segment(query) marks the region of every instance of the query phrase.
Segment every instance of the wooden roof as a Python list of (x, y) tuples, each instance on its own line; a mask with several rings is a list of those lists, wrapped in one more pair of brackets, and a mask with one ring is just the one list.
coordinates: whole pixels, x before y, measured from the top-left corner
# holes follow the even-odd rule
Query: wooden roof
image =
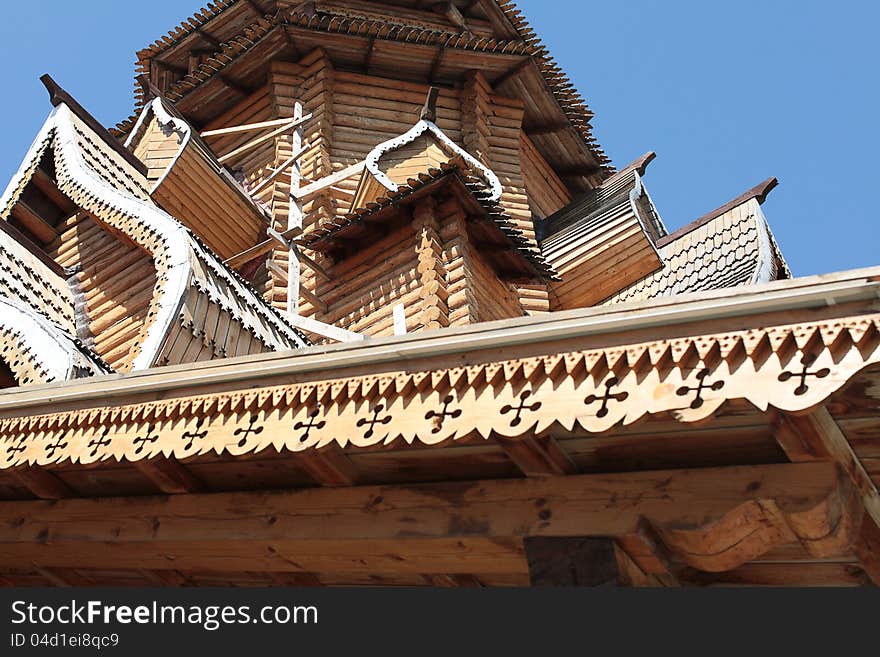
[[(182, 72), (182, 79), (163, 91), (190, 118), (201, 122), (207, 118), (198, 113), (206, 107), (204, 102), (189, 98), (202, 87), (211, 86), (210, 92), (215, 106), (226, 101), (222, 89), (248, 88), (259, 65), (254, 62), (295, 45), (293, 54), (317, 47), (327, 49), (331, 56), (346, 59), (340, 48), (346, 37), (355, 40), (358, 49), (370, 48), (375, 41), (389, 43), (387, 56), (380, 50), (371, 58), (372, 66), (381, 68), (382, 57), (389, 57), (388, 76), (407, 75), (406, 66), (414, 66), (425, 52), (424, 74), (432, 70), (432, 81), (443, 74), (443, 68), (467, 70), (467, 53), (481, 53), (493, 63), (470, 64), (470, 68), (479, 67), (505, 94), (526, 100), (526, 124), (538, 149), (553, 156), (548, 158), (572, 181), (581, 180), (580, 186), (595, 176), (603, 177), (613, 171), (610, 162), (592, 135), (590, 124), (592, 113), (512, 2), (495, 2), (460, 4), (465, 14), (486, 22), (488, 35), (469, 32), (437, 15), (439, 24), (423, 24), (406, 13), (417, 3), (395, 2), (396, 9), (404, 15), (399, 26), (384, 16), (371, 16), (366, 2), (359, 11), (348, 11), (320, 3), (265, 2), (217, 2), (207, 8), (138, 54), (138, 75), (150, 72), (152, 63)], [(192, 72), (187, 69), (188, 51), (194, 47), (210, 50), (213, 54)], [(432, 65), (438, 53), (463, 53), (465, 57), (444, 56), (440, 66)], [(131, 129), (135, 116), (116, 127), (123, 133)], [(410, 54), (402, 57), (394, 43), (407, 44), (402, 51)], [(248, 53), (256, 53), (252, 64), (243, 61)], [(139, 88), (137, 106), (144, 104)], [(229, 102), (241, 99), (232, 92)], [(349, 64), (363, 60), (359, 54)]]
[[(59, 96), (56, 84), (52, 98), (58, 104), (38, 135), (19, 170), (10, 182), (0, 202), (3, 220), (7, 219), (21, 201), (28, 186), (39, 174), (40, 162), (49, 157), (57, 179), (51, 183), (57, 195), (104, 222), (111, 230), (118, 231), (152, 256), (158, 276), (147, 319), (135, 347), (135, 368), (152, 367), (158, 359), (166, 359), (175, 337), (181, 354), (187, 353), (180, 335), (182, 329), (186, 340), (200, 344), (204, 342), (218, 356), (226, 353), (228, 346), (219, 338), (232, 339), (233, 335), (251, 335), (262, 350), (284, 350), (304, 346), (308, 342), (195, 236), (153, 202), (144, 176), (115, 145), (115, 138), (92, 130), (93, 119), (76, 103), (72, 106), (66, 102), (67, 95)], [(62, 308), (52, 309), (37, 297), (46, 293), (33, 291), (23, 300), (71, 333), (77, 318), (68, 294), (57, 294), (55, 303), (68, 298)], [(44, 271), (41, 280), (49, 281), (45, 289), (64, 288), (68, 285), (64, 279)], [(239, 327), (235, 332), (221, 328), (218, 316)], [(15, 271), (12, 278), (38, 275)], [(4, 233), (0, 237), (11, 242), (15, 239)], [(20, 270), (35, 266), (31, 259)], [(208, 317), (213, 317), (213, 326), (204, 325)], [(204, 314), (193, 312), (197, 306)], [(22, 249), (11, 247), (13, 253)]]
[(658, 241), (657, 245), (663, 264), (662, 268), (610, 297), (604, 303), (616, 303), (754, 284), (789, 278), (791, 274), (760, 207), (767, 194), (777, 184), (774, 178), (760, 184), (709, 214)]
[(436, 194), (441, 187), (458, 196), (471, 211), (472, 221), (480, 226), (471, 226), (478, 248), (483, 247), (489, 260), (505, 277), (520, 278), (538, 277), (553, 278), (556, 274), (539, 251), (527, 240), (480, 180), (461, 171), (459, 167), (450, 164), (426, 172), (415, 179), (410, 179), (406, 185), (400, 185), (396, 192), (389, 193), (342, 217), (319, 225), (297, 241), (302, 246), (319, 251), (331, 251), (337, 248), (333, 241), (357, 239), (366, 232), (364, 228), (386, 223), (391, 215), (397, 215), (400, 208), (405, 207), (427, 194)]

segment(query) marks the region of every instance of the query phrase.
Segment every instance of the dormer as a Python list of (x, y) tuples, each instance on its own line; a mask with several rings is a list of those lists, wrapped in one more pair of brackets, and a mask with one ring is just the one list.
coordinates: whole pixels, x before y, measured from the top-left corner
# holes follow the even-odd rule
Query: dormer
[(48, 76), (43, 76), (54, 108), (0, 200), (0, 293), (3, 315), (0, 325), (0, 357), (3, 380), (22, 384), (60, 380), (110, 371), (120, 372), (305, 346), (306, 340), (173, 216), (153, 202), (149, 167), (140, 161)]

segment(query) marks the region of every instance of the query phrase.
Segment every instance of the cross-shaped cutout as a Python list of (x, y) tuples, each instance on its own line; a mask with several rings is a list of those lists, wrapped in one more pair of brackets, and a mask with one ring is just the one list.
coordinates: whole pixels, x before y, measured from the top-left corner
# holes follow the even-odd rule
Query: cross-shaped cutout
[(66, 435), (66, 431), (56, 438), (54, 442), (50, 442), (46, 444), (46, 453), (48, 458), (53, 458), (56, 452), (67, 447), (69, 443), (65, 441)]
[(320, 430), (326, 426), (326, 421), (322, 420), (316, 422), (317, 417), (320, 415), (321, 411), (320, 404), (308, 415), (309, 420), (307, 423), (303, 422), (297, 422), (294, 426), (294, 430), (300, 430), (305, 429), (304, 433), (299, 438), (300, 443), (304, 443), (308, 441), (312, 429)]
[(433, 425), (432, 433), (435, 434), (440, 432), (447, 417), (454, 419), (462, 416), (462, 412), (459, 408), (450, 412), (449, 407), (454, 401), (454, 395), (447, 395), (443, 401), (443, 408), (439, 411), (429, 411), (425, 416), (425, 420), (433, 420)]
[(585, 404), (590, 405), (598, 401), (602, 402), (601, 406), (595, 415), (601, 419), (609, 414), (609, 402), (612, 401), (622, 402), (629, 397), (629, 393), (624, 391), (617, 393), (612, 393), (611, 389), (618, 385), (621, 381), (616, 377), (610, 377), (605, 384), (606, 391), (601, 397), (594, 394), (587, 396), (584, 401)]
[(7, 454), (9, 458), (14, 460), (18, 455), (26, 450), (26, 435), (22, 435), (16, 440), (11, 442), (7, 448)]
[(501, 409), (501, 414), (505, 415), (515, 411), (515, 415), (510, 422), (510, 427), (517, 427), (522, 421), (523, 412), (533, 412), (538, 410), (542, 407), (542, 402), (535, 402), (527, 405), (526, 401), (533, 395), (532, 391), (526, 390), (521, 393), (519, 397), (519, 402), (518, 406), (506, 405)]
[(188, 431), (182, 434), (181, 440), (187, 441), (184, 446), (184, 450), (188, 451), (193, 448), (195, 441), (204, 439), (208, 435), (208, 430), (199, 431), (202, 427), (205, 420), (204, 418), (200, 418), (197, 422), (195, 427), (195, 431)]
[(369, 426), (369, 429), (365, 432), (363, 438), (368, 439), (374, 435), (376, 425), (388, 425), (392, 420), (392, 416), (388, 415), (380, 419), (379, 416), (385, 409), (384, 404), (378, 404), (372, 411), (373, 416), (370, 420), (362, 418), (358, 420), (357, 425), (359, 427)]
[(250, 416), (249, 425), (247, 428), (239, 428), (234, 431), (234, 436), (242, 436), (238, 443), (238, 447), (241, 448), (245, 446), (248, 440), (251, 435), (258, 435), (262, 433), (264, 428), (263, 426), (255, 427), (255, 426), (259, 419), (258, 415), (255, 414)]
[(800, 373), (785, 371), (779, 375), (778, 380), (781, 382), (786, 382), (796, 377), (801, 381), (794, 391), (794, 395), (801, 396), (807, 393), (809, 389), (807, 382), (808, 377), (813, 377), (820, 379), (828, 377), (832, 371), (828, 368), (823, 368), (814, 372), (809, 371), (809, 367), (815, 362), (816, 358), (815, 356), (804, 355), (801, 361), (803, 367)]
[(705, 381), (711, 373), (708, 368), (703, 368), (696, 376), (698, 383), (697, 387), (682, 386), (677, 391), (677, 396), (687, 396), (692, 392), (696, 392), (696, 397), (690, 404), (690, 409), (698, 409), (704, 404), (703, 393), (705, 390), (718, 391), (722, 389), (725, 384), (722, 380), (716, 381), (710, 384)]
[(107, 437), (109, 433), (110, 427), (105, 425), (103, 432), (100, 436), (89, 441), (88, 446), (90, 448), (90, 457), (93, 458), (97, 455), (98, 451), (103, 447), (109, 446), (112, 442)]
[(135, 454), (141, 454), (145, 447), (146, 443), (156, 443), (159, 439), (158, 434), (152, 435), (155, 429), (155, 425), (150, 424), (147, 429), (144, 435), (136, 437), (133, 441), (134, 445), (136, 445)]

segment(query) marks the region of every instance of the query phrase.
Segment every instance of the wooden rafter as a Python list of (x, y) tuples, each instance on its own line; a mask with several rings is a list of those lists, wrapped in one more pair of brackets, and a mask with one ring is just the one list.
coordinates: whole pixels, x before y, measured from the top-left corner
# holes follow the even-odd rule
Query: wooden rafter
[(200, 134), (202, 138), (232, 134), (258, 130), (280, 126), (284, 126), (293, 128), (298, 126), (312, 118), (311, 113), (299, 119), (285, 118), (247, 124), (243, 124), (205, 131)]
[(225, 264), (233, 269), (237, 269), (258, 257), (267, 253), (275, 248), (279, 245), (285, 248), (289, 248), (289, 240), (302, 233), (302, 228), (295, 228), (279, 233), (273, 230), (269, 238), (263, 241), (251, 248), (226, 260)]
[(362, 173), (366, 165), (365, 160), (357, 163), (325, 177), (301, 188), (292, 196), (300, 201), (305, 201), (317, 194), (352, 176)]
[[(217, 159), (222, 164), (241, 155), (289, 130), (294, 128), (295, 121), (291, 121), (267, 134), (254, 139), (226, 154)], [(306, 143), (302, 148), (306, 150), (309, 146)]]

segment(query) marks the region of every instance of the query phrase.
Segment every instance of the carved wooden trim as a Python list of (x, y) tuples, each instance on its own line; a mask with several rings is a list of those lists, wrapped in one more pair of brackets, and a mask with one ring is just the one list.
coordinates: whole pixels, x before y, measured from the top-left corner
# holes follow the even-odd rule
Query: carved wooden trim
[[(712, 416), (727, 400), (748, 400), (760, 410), (803, 411), (823, 402), (867, 365), (880, 362), (880, 314), (855, 318), (642, 343), (634, 345), (486, 362), (474, 365), (350, 377), (28, 417), (8, 418), (0, 421), (0, 467), (71, 461), (89, 463), (111, 458), (135, 460), (163, 455), (181, 459), (208, 452), (239, 454), (259, 452), (267, 448), (303, 452), (332, 445), (362, 447), (400, 442), (436, 445), (472, 434), (517, 439), (543, 433), (555, 425), (599, 433), (621, 423), (628, 425), (647, 415), (670, 412), (681, 422), (695, 422)], [(194, 433), (205, 434), (195, 442), (185, 438)], [(64, 447), (57, 445), (60, 435), (66, 435)]]

